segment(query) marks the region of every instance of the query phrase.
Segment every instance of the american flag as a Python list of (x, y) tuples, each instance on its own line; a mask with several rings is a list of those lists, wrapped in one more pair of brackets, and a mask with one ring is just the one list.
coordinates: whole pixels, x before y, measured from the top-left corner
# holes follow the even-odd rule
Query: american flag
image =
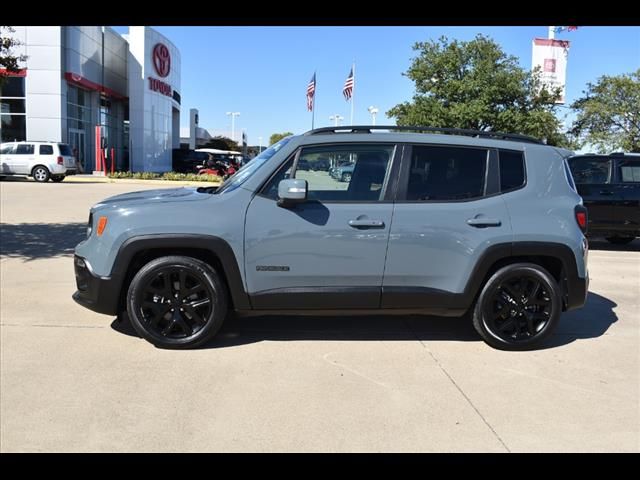
[(560, 33), (564, 31), (572, 32), (578, 29), (578, 26), (559, 26), (554, 28), (554, 32), (556, 33)]
[(348, 101), (352, 96), (354, 85), (353, 66), (350, 71), (350, 73), (345, 82), (345, 84), (343, 88), (343, 94), (346, 100)]
[(315, 72), (309, 83), (307, 87), (306, 99), (307, 101), (307, 107), (308, 111), (312, 111), (313, 110), (314, 102), (314, 98), (316, 86), (316, 75)]

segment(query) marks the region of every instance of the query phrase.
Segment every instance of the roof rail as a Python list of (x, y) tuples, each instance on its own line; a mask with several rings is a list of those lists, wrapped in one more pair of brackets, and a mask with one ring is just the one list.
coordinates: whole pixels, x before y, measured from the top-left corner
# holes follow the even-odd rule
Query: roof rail
[(625, 156), (630, 155), (635, 156), (640, 154), (640, 152), (629, 152), (618, 151), (608, 154), (611, 156)]
[(308, 131), (303, 135), (307, 136), (310, 135), (340, 133), (370, 133), (374, 130), (386, 130), (416, 132), (430, 132), (446, 134), (471, 136), (476, 137), (500, 139), (540, 144), (545, 144), (540, 140), (526, 135), (487, 131), (482, 131), (466, 129), (433, 127), (425, 126), (394, 126), (373, 125), (365, 126), (346, 126), (324, 127)]

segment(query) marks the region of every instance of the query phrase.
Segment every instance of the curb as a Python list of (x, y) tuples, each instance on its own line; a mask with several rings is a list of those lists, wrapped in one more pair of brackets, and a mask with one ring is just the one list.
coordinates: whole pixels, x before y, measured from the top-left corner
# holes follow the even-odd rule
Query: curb
[(134, 184), (149, 185), (184, 186), (218, 186), (221, 182), (190, 181), (174, 180), (159, 180), (151, 179), (147, 180), (139, 179), (113, 179), (108, 177), (88, 175), (84, 176), (73, 175), (65, 178), (63, 183), (106, 183)]

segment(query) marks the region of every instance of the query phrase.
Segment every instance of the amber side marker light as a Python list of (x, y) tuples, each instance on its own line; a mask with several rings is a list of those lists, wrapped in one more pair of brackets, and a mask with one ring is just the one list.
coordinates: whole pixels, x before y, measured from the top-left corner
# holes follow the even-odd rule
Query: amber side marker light
[(106, 227), (107, 223), (107, 217), (105, 216), (101, 216), (98, 221), (97, 228), (97, 235), (100, 236), (102, 235)]

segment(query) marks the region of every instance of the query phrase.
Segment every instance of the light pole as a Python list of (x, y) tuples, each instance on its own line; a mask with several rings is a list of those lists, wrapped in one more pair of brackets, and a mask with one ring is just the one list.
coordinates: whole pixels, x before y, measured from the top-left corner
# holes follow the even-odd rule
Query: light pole
[(232, 140), (235, 141), (235, 117), (240, 115), (240, 112), (226, 112), (226, 115), (231, 116), (232, 122)]
[(376, 125), (376, 116), (379, 111), (379, 110), (377, 107), (371, 106), (369, 107), (368, 108), (368, 112), (369, 111), (372, 117), (372, 125)]
[(339, 122), (344, 119), (344, 117), (338, 114), (337, 114), (330, 116), (329, 119), (334, 121), (334, 126), (339, 126)]

